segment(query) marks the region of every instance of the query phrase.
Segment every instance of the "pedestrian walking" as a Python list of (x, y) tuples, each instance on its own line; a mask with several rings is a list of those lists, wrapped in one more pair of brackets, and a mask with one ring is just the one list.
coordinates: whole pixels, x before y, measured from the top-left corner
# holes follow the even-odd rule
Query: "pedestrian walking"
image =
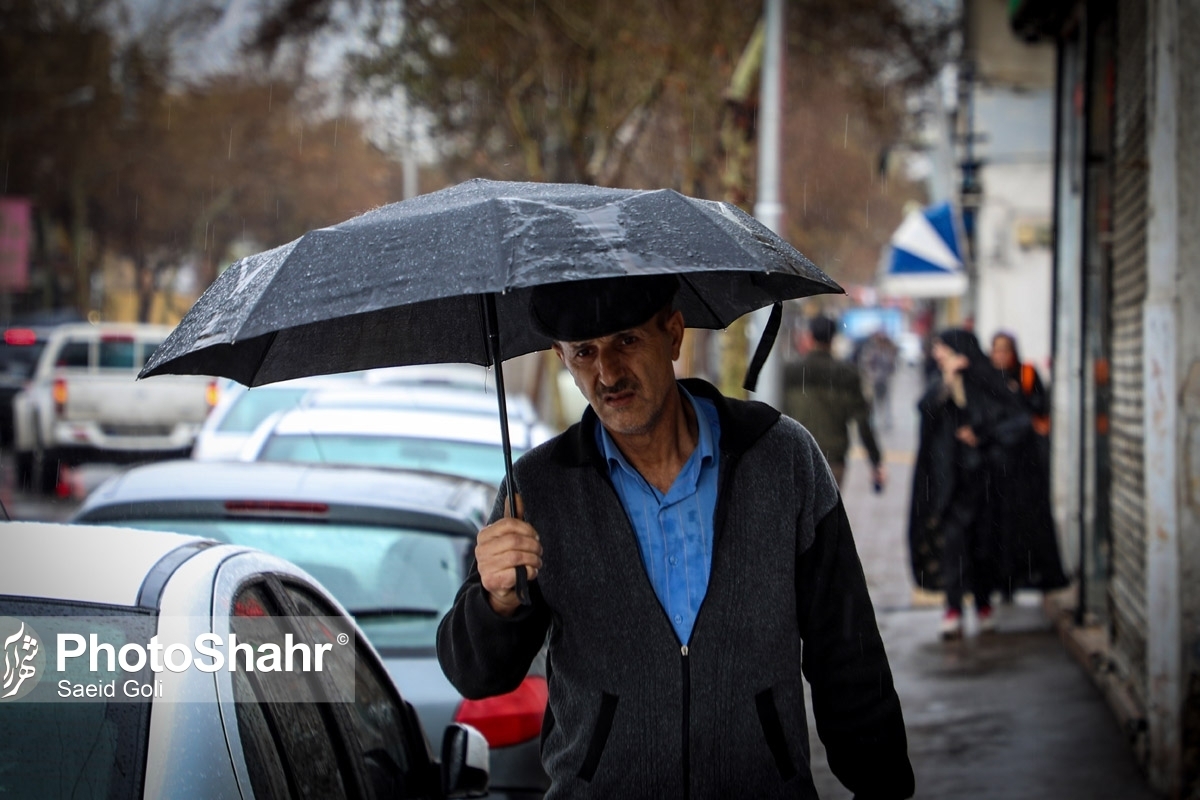
[(1034, 434), (1039, 437), (1038, 444), (1045, 447), (1046, 464), (1048, 469), (1048, 456), (1050, 425), (1050, 414), (1049, 395), (1035, 366), (1021, 361), (1015, 336), (1007, 332), (999, 332), (993, 335), (991, 357), (993, 366), (1000, 371), (1010, 391), (1017, 396), (1030, 415), (1030, 421)]
[(870, 399), (874, 424), (882, 430), (890, 430), (892, 422), (890, 403), (890, 385), (896, 366), (898, 347), (881, 329), (868, 336), (861, 349), (858, 358), (858, 364), (865, 380), (871, 391)]
[(1003, 379), (1005, 385), (1026, 413), (1027, 424), (1018, 423), (1003, 450), (1003, 460), (995, 476), (999, 501), (994, 516), (998, 543), (1002, 594), (1008, 599), (1019, 588), (1050, 590), (1061, 588), (1068, 583), (1062, 567), (1052, 512), (1049, 487), (1049, 397), (1035, 367), (1020, 360), (1016, 337), (1011, 333), (999, 332), (992, 339), (991, 362)]
[[(902, 715), (849, 525), (830, 471), (809, 433), (768, 405), (726, 398), (703, 380), (676, 380), (671, 363), (679, 355), (685, 319), (671, 304), (678, 281), (658, 276), (547, 285), (532, 292), (531, 316), (590, 403), (580, 422), (514, 463), (515, 516), (506, 517), (503, 489), (489, 525), (478, 534), (475, 565), (438, 631), (438, 657), (450, 681), (468, 698), (489, 696), (516, 689), (542, 645), (547, 647), (549, 695), (541, 758), (552, 781), (546, 797), (813, 797), (801, 671), (812, 687), (814, 715), (834, 773), (858, 797), (907, 798), (914, 790)], [(521, 606), (515, 592), (515, 565), (529, 569), (531, 605)]]
[(863, 381), (858, 369), (851, 363), (838, 360), (832, 355), (832, 344), (837, 326), (835, 321), (823, 315), (811, 319), (809, 327), (813, 345), (808, 354), (800, 361), (786, 365), (784, 373), (784, 412), (805, 426), (813, 436), (830, 466), (838, 486), (842, 487), (850, 441), (849, 426), (854, 424), (872, 465), (872, 480), (879, 492), (886, 486), (886, 472), (870, 419), (871, 409), (863, 393)]
[(964, 329), (949, 329), (938, 334), (931, 349), (940, 371), (918, 404), (921, 421), (917, 460), (915, 464), (910, 511), (909, 540), (914, 579), (920, 588), (946, 591), (946, 608), (939, 632), (945, 639), (961, 637), (964, 592), (972, 592), (981, 632), (994, 630), (991, 599), (1001, 580), (994, 513), (998, 504), (995, 475), (1004, 468), (1005, 446), (1025, 420), (1024, 412), (980, 347), (974, 334)]

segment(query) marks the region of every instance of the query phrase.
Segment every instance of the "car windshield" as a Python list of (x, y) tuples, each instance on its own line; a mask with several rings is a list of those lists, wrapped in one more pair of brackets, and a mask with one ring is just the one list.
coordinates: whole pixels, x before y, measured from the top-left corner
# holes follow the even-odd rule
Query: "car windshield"
[[(10, 791), (14, 796), (43, 798), (92, 797), (134, 797), (142, 788), (143, 754), (152, 703), (99, 697), (83, 699), (61, 698), (63, 681), (73, 686), (104, 684), (115, 680), (118, 687), (127, 673), (106, 671), (101, 658), (97, 672), (90, 671), (87, 660), (80, 658), (68, 662), (61, 679), (41, 681), (20, 701), (0, 701), (0, 795)], [(59, 631), (76, 631), (80, 617), (87, 616), (86, 630), (118, 649), (130, 642), (146, 645), (155, 629), (155, 616), (126, 609), (111, 611), (102, 607), (7, 597), (0, 597), (0, 622), (26, 621), (41, 639), (52, 641)]]
[(238, 545), (254, 547), (293, 562), (314, 577), (355, 616), (368, 637), (379, 650), (427, 650), (434, 647), (438, 621), (451, 606), (464, 577), (468, 548), (474, 543), (467, 537), (405, 528), (271, 519), (224, 518), (220, 519), (164, 518), (121, 521), (121, 525), (203, 536)]
[(291, 409), (297, 406), (306, 393), (305, 389), (285, 389), (272, 388), (262, 391), (251, 389), (245, 391), (232, 405), (216, 429), (225, 433), (250, 433), (264, 420), (275, 412)]
[[(500, 445), (428, 438), (358, 435), (321, 435), (305, 433), (272, 435), (265, 443), (258, 457), (259, 461), (296, 462), (390, 467), (432, 471), (465, 477), (498, 485), (504, 478), (505, 464)], [(517, 459), (525, 450), (513, 448), (513, 460)]]

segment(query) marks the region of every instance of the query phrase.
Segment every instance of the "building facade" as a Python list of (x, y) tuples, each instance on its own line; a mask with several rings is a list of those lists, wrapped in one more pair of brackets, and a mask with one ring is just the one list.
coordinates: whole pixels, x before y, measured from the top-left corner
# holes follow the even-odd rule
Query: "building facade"
[(1200, 51), (1185, 44), (1200, 41), (1200, 5), (1192, 0), (1010, 0), (1008, 7), (1011, 28), (1028, 41), (1054, 43), (1057, 54), (1054, 180), (1054, 388), (1053, 469), (1055, 513), (1064, 547), (1078, 565), (1079, 591), (1073, 623), (1078, 631), (1099, 633), (1103, 643), (1091, 652), (1090, 667), (1123, 724), (1153, 786), (1173, 797), (1200, 798), (1200, 348)]

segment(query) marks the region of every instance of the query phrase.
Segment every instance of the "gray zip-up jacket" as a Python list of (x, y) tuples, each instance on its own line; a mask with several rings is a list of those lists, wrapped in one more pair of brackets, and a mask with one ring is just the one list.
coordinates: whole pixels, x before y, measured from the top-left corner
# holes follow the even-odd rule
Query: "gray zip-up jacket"
[[(580, 423), (522, 457), (514, 466), (515, 487), (543, 546), (543, 568), (531, 586), (533, 605), (506, 619), (492, 611), (474, 568), (438, 629), (438, 657), (450, 681), (468, 698), (480, 698), (514, 690), (548, 636), (549, 701), (542, 734), (542, 759), (552, 782), (547, 798), (610, 797), (619, 798), (817, 797), (811, 775), (801, 667), (812, 688), (816, 723), (834, 773), (858, 798), (908, 798), (915, 790), (901, 711), (848, 523), (832, 476), (813, 439), (802, 426), (765, 404), (727, 399), (703, 381), (685, 380), (689, 392), (715, 401), (721, 420), (719, 483), (710, 581), (689, 642), (680, 642), (647, 577), (633, 530), (594, 442), (595, 415), (588, 409)], [(503, 513), (503, 496), (493, 516)]]

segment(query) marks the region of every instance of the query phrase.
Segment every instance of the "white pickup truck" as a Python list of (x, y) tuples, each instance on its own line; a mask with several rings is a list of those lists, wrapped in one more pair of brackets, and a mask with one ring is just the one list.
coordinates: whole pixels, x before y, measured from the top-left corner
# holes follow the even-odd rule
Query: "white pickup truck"
[(18, 485), (47, 492), (55, 487), (60, 463), (77, 464), (89, 461), (117, 462), (187, 454), (216, 397), (216, 380), (201, 376), (158, 376), (140, 381), (135, 379), (143, 364), (170, 332), (169, 326), (111, 323), (61, 325), (50, 334), (27, 386), (13, 398), (14, 448)]

